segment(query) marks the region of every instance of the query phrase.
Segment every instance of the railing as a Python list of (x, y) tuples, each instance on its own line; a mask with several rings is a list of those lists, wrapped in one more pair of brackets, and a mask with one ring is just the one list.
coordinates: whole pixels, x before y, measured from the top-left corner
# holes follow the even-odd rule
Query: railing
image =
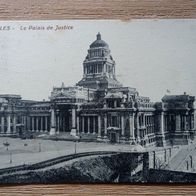
[[(168, 166), (170, 162), (173, 158), (178, 152), (179, 150), (179, 146), (174, 146), (172, 147), (165, 147), (158, 149), (154, 150), (150, 150), (149, 152), (150, 168), (158, 169), (161, 165), (165, 168), (168, 167)], [(163, 169), (162, 167), (161, 169)]]
[(98, 155), (115, 154), (119, 153), (120, 152), (108, 151), (96, 151), (92, 152), (86, 152), (74, 154), (67, 155), (59, 157), (58, 157), (44, 161), (37, 163), (29, 165), (24, 165), (17, 166), (6, 168), (0, 169), (0, 175), (8, 174), (11, 173), (20, 171), (33, 170), (40, 169), (54, 165), (58, 164), (59, 163), (67, 161), (78, 158), (87, 156)]

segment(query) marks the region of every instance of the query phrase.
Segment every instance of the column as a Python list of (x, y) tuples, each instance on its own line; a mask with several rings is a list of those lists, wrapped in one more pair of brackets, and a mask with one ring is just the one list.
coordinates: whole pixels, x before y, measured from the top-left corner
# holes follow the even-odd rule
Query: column
[(166, 114), (165, 117), (165, 132), (168, 132), (168, 126), (167, 128), (168, 120)]
[(161, 112), (160, 116), (159, 114), (160, 122), (160, 129), (161, 139), (160, 137), (161, 141), (160, 141), (163, 147), (164, 145), (165, 147), (165, 135), (164, 131), (165, 133), (164, 120), (164, 112)]
[(14, 114), (13, 119), (13, 133), (16, 133), (16, 116)]
[(32, 123), (32, 131), (34, 131), (35, 130), (34, 125), (34, 117), (33, 116), (31, 117)]
[(186, 132), (187, 128), (187, 115), (182, 116), (184, 117), (184, 129)]
[(87, 120), (87, 128), (88, 126), (87, 131), (88, 135), (90, 132), (90, 117), (88, 115)]
[(180, 115), (178, 115), (180, 114), (176, 115), (176, 131), (178, 131), (176, 132), (181, 131), (181, 121), (180, 123), (181, 118), (180, 120)]
[(72, 124), (71, 133), (69, 134), (76, 136), (76, 108), (72, 108)]
[(40, 117), (36, 116), (36, 130), (38, 133), (39, 129), (39, 118)]
[(80, 123), (79, 116), (77, 116), (77, 132), (78, 136), (80, 132)]
[(93, 119), (93, 134), (96, 134), (96, 116), (94, 116)]
[(21, 117), (22, 119), (22, 124), (24, 128), (25, 120), (23, 114)]
[(43, 129), (43, 118), (45, 118), (41, 116), (40, 119), (41, 117), (40, 124), (40, 130), (42, 133)]
[(29, 116), (25, 117), (27, 118), (26, 123), (26, 128), (29, 132), (30, 130), (30, 117)]
[(86, 117), (82, 116), (82, 132), (84, 135), (84, 128), (85, 122), (85, 118)]
[(59, 135), (60, 131), (60, 112), (56, 117), (56, 124), (57, 122), (56, 126), (57, 132)]
[(152, 116), (152, 132), (155, 133), (155, 116)]
[(57, 117), (58, 121), (57, 119), (58, 126), (57, 124), (56, 127), (58, 133), (63, 132), (63, 126), (61, 125), (62, 121), (62, 115), (60, 111)]
[(1, 120), (1, 132), (5, 133), (4, 132), (4, 117), (2, 115)]
[(148, 124), (149, 116), (147, 115), (145, 115), (143, 116), (144, 120), (144, 125), (143, 136), (144, 138), (147, 133), (148, 129)]
[(84, 68), (84, 74), (87, 74), (87, 70), (85, 65)]
[(130, 138), (130, 143), (133, 144), (135, 140), (134, 127), (134, 114), (132, 114), (132, 116), (131, 114), (129, 118), (130, 130), (130, 137), (129, 140)]
[(48, 120), (46, 115), (45, 117), (45, 132), (49, 131), (48, 130)]
[(192, 114), (191, 117), (191, 129), (194, 130), (195, 128), (196, 118), (195, 117), (196, 115)]
[(54, 135), (55, 133), (55, 127), (56, 129), (55, 120), (55, 112), (53, 107), (51, 110), (51, 122), (50, 131), (50, 135)]
[(7, 134), (10, 134), (11, 133), (10, 120), (10, 115), (8, 113), (7, 118)]
[(121, 117), (121, 139), (124, 140), (126, 138), (124, 136), (125, 132), (124, 119), (124, 114), (122, 114)]
[(164, 136), (164, 115), (162, 111), (159, 117), (160, 117), (160, 134), (161, 132)]
[(36, 116), (34, 116), (34, 129), (35, 133), (37, 129), (36, 126)]
[(98, 138), (101, 138), (101, 116), (99, 114), (98, 119)]
[(139, 127), (140, 129), (139, 120), (139, 112), (137, 115), (137, 123), (136, 121), (137, 125), (137, 141), (140, 142), (140, 131)]
[(143, 137), (145, 137), (148, 127), (148, 115), (145, 115), (145, 112), (143, 115), (143, 129), (144, 127), (143, 132)]
[(104, 68), (103, 69), (104, 71), (102, 72), (106, 73), (106, 64), (104, 64)]
[(72, 109), (72, 128), (76, 128), (76, 109)]
[(104, 138), (107, 138), (107, 114), (105, 114), (104, 119)]
[(142, 122), (143, 120), (143, 127), (146, 127), (146, 118), (145, 113), (143, 113), (143, 117)]

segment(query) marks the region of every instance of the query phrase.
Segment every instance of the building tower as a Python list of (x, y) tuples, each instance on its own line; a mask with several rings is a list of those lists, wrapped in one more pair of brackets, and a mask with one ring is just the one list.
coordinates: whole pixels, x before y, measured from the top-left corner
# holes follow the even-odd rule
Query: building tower
[(82, 80), (77, 83), (78, 86), (82, 86), (87, 88), (98, 89), (102, 90), (108, 88), (116, 87), (120, 87), (122, 86), (117, 80), (115, 74), (115, 62), (112, 57), (109, 47), (107, 43), (101, 39), (101, 35), (99, 32), (97, 35), (97, 39), (91, 44), (86, 57), (83, 63), (83, 76)]

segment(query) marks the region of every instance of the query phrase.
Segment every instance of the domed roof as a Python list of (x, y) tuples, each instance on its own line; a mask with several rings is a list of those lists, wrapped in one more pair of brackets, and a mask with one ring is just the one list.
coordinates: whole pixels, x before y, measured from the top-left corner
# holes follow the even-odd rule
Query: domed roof
[(101, 34), (99, 33), (97, 34), (97, 38), (90, 46), (90, 48), (101, 47), (107, 47), (108, 48), (109, 47), (107, 43), (101, 39)]

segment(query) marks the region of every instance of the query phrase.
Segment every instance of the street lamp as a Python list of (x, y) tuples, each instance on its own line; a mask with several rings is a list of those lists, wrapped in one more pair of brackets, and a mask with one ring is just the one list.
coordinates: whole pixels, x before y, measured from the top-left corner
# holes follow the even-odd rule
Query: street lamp
[(39, 152), (41, 152), (41, 143), (39, 141)]
[(7, 140), (5, 140), (7, 141), (2, 144), (6, 147), (7, 152), (8, 150), (9, 145), (10, 147), (10, 142), (9, 144)]
[(75, 137), (74, 142), (75, 142), (74, 149), (74, 154), (78, 153), (77, 152), (77, 141), (78, 143), (80, 138), (77, 136), (73, 136)]
[(10, 151), (10, 165), (12, 162), (12, 153)]
[(76, 144), (77, 140), (75, 140), (75, 153), (76, 155), (76, 150), (77, 144), (77, 142)]

